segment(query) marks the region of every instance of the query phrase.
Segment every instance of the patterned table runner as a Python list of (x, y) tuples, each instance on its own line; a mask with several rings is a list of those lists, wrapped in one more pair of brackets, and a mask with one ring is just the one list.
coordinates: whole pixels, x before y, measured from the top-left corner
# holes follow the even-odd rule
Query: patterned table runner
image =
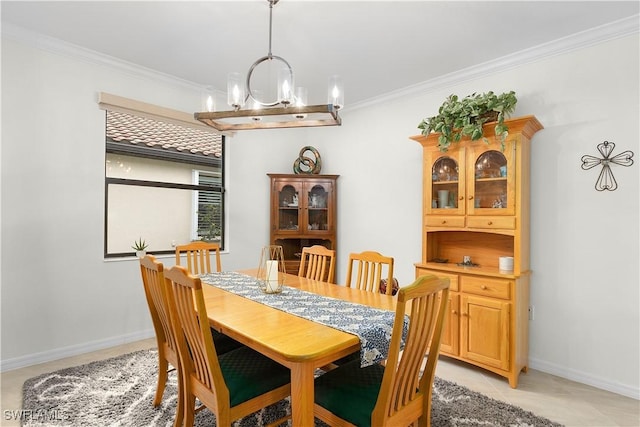
[[(202, 282), (250, 299), (291, 314), (358, 336), (361, 342), (361, 366), (365, 367), (387, 359), (393, 325), (395, 317), (395, 312), (375, 308), (364, 305), (311, 293), (295, 288), (284, 286), (282, 292), (278, 294), (266, 294), (259, 287), (258, 280), (254, 277), (236, 272), (223, 272), (200, 275)], [(405, 338), (408, 328), (409, 317), (405, 316), (403, 335)]]

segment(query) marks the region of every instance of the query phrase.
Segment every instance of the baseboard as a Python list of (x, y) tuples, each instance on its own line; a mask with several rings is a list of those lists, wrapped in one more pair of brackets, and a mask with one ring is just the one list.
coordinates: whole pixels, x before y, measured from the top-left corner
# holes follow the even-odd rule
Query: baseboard
[(640, 400), (640, 389), (628, 385), (612, 382), (604, 378), (598, 377), (578, 371), (529, 357), (529, 368), (550, 374), (573, 381), (588, 385), (615, 393), (638, 400)]
[(155, 333), (153, 329), (133, 333), (102, 340), (99, 340), (72, 346), (55, 349), (49, 351), (41, 352), (0, 361), (0, 372), (4, 372), (42, 363), (50, 362), (68, 357), (75, 356), (120, 345), (155, 337)]

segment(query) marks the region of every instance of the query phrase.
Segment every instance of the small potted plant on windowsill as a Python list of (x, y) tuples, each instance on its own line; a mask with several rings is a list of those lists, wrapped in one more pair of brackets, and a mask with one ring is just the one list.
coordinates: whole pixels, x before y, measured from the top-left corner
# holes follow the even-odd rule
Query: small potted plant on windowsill
[(502, 150), (509, 130), (503, 121), (515, 110), (517, 99), (513, 91), (497, 95), (490, 91), (482, 94), (475, 93), (459, 100), (458, 95), (451, 94), (440, 107), (437, 115), (423, 120), (418, 126), (424, 136), (434, 132), (439, 133), (438, 144), (440, 151), (447, 151), (452, 142), (459, 142), (463, 136), (469, 136), (471, 140), (477, 140), (481, 138), (488, 143), (488, 139), (483, 134), (483, 124), (495, 121), (494, 129), (495, 135), (501, 139)]
[(134, 245), (132, 247), (136, 252), (136, 256), (140, 258), (144, 257), (146, 254), (146, 250), (148, 246), (145, 240), (144, 240), (140, 237), (139, 241), (134, 241)]

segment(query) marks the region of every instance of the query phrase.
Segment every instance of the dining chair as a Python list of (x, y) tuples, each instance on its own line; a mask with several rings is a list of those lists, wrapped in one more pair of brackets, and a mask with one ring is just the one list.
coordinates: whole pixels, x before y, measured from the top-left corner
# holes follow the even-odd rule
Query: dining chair
[(335, 267), (335, 251), (327, 248), (321, 245), (314, 245), (310, 247), (305, 247), (302, 249), (301, 258), (298, 274), (299, 276), (314, 280), (334, 283)]
[[(211, 264), (211, 256), (215, 253), (216, 264), (216, 268), (215, 272), (222, 272), (220, 253), (220, 246), (216, 243), (212, 243), (198, 241), (187, 244), (175, 246), (175, 265), (182, 265), (182, 255), (185, 258), (187, 271), (194, 275), (212, 273)], [(242, 344), (222, 333), (212, 328), (211, 330), (218, 355), (242, 346)]]
[(215, 272), (222, 272), (220, 252), (220, 246), (216, 243), (211, 243), (199, 241), (195, 241), (190, 243), (176, 246), (175, 251), (175, 265), (182, 265), (182, 256), (185, 256), (186, 267), (189, 272), (194, 275), (211, 273), (214, 272), (211, 267), (211, 255), (214, 254), (216, 261), (216, 268)]
[[(290, 370), (246, 346), (220, 355), (215, 352), (215, 344), (209, 332), (209, 323), (200, 319), (208, 319), (200, 278), (192, 275), (182, 266), (176, 266), (166, 270), (165, 277), (170, 315), (174, 332), (178, 338), (177, 343), (181, 366), (183, 390), (178, 397), (183, 399), (184, 417), (184, 426), (189, 427), (193, 425), (196, 412), (206, 407), (215, 414), (217, 426), (230, 426), (232, 421), (236, 420), (283, 399), (291, 394)], [(203, 404), (195, 409), (196, 398)]]
[[(178, 351), (175, 337), (169, 317), (169, 313), (166, 302), (166, 289), (164, 283), (164, 268), (162, 263), (158, 262), (154, 256), (146, 255), (140, 259), (140, 265), (145, 294), (155, 331), (159, 363), (157, 387), (152, 406), (156, 407), (160, 405), (166, 385), (170, 365), (179, 372), (180, 372)], [(178, 402), (174, 426), (178, 426), (183, 416), (182, 408)], [(181, 382), (180, 374), (177, 381)]]
[[(373, 292), (379, 292), (384, 269), (388, 274), (385, 278), (388, 283), (393, 283), (393, 273), (394, 259), (374, 251), (366, 251), (359, 253), (350, 253), (345, 286), (352, 287)], [(391, 295), (393, 288), (392, 286), (385, 286), (386, 295)], [(354, 270), (355, 264), (358, 267)], [(354, 272), (357, 273), (354, 278)]]
[[(315, 379), (315, 393), (314, 416), (332, 426), (405, 426), (417, 423), (423, 427), (430, 427), (432, 390), (448, 300), (449, 281), (430, 275), (419, 277), (413, 284), (399, 289), (388, 359), (385, 364), (376, 364), (362, 368), (357, 360), (341, 366)], [(402, 345), (403, 326), (405, 315), (409, 316), (410, 321), (403, 350)]]

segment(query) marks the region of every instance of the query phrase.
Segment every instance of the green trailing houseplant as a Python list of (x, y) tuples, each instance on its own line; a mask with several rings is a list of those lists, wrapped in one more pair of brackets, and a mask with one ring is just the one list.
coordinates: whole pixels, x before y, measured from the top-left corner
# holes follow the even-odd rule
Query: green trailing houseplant
[(438, 140), (438, 146), (441, 151), (447, 151), (452, 142), (459, 142), (463, 136), (469, 136), (471, 140), (482, 139), (488, 143), (488, 139), (484, 136), (483, 127), (485, 123), (495, 121), (494, 131), (496, 136), (500, 138), (503, 150), (508, 131), (508, 127), (504, 123), (505, 117), (509, 117), (514, 110), (517, 102), (515, 92), (511, 91), (497, 95), (491, 91), (481, 94), (474, 93), (461, 99), (457, 95), (451, 94), (440, 107), (437, 115), (423, 120), (418, 126), (424, 136), (433, 132), (440, 133)]

